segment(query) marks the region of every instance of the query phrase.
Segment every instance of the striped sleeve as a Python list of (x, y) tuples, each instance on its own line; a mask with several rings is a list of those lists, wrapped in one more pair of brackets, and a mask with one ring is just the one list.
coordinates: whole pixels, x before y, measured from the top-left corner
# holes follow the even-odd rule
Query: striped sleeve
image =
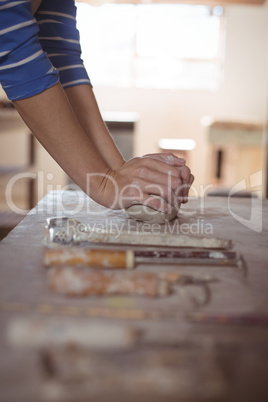
[(79, 33), (76, 27), (76, 8), (73, 0), (43, 0), (35, 15), (37, 21), (39, 26), (39, 40), (42, 47), (47, 53), (52, 63), (57, 69), (59, 73), (61, 83), (64, 88), (84, 84), (92, 85), (83, 64), (81, 57), (81, 51)]
[(31, 13), (31, 3), (29, 0), (25, 1), (19, 1), (9, 0), (0, 2), (0, 81), (9, 99), (14, 100), (24, 99), (37, 94), (57, 83), (59, 79), (57, 70), (53, 66), (51, 62), (42, 48), (38, 40), (38, 26)]

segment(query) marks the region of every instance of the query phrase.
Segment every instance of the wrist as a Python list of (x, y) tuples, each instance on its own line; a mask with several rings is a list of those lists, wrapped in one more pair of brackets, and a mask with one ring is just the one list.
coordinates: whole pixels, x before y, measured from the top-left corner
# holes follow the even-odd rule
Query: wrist
[(106, 191), (107, 185), (114, 179), (111, 179), (113, 170), (106, 166), (105, 168), (100, 169), (96, 169), (93, 171), (89, 171), (85, 172), (84, 176), (83, 191), (91, 198), (95, 201), (105, 206), (108, 206), (109, 202), (106, 195)]

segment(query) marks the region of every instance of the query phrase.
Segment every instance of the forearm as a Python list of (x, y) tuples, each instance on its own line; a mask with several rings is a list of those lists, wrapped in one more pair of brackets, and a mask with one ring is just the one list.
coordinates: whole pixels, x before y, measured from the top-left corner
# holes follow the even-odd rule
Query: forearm
[[(60, 84), (58, 84), (37, 95), (32, 97), (14, 102), (15, 106), (25, 122), (39, 141), (66, 172), (84, 191), (87, 191), (87, 173), (105, 173), (109, 172), (109, 168), (93, 142), (85, 135), (74, 114), (66, 96)], [(91, 195), (94, 199), (94, 192), (98, 191), (98, 183), (92, 180)]]
[(103, 120), (98, 107), (92, 88), (88, 85), (81, 85), (68, 88), (65, 91), (75, 115), (87, 137), (92, 141), (107, 164), (111, 169), (116, 170), (124, 163), (124, 159), (115, 144)]
[[(149, 203), (153, 208), (162, 210), (161, 201), (155, 197), (151, 198), (151, 194), (158, 195), (166, 199), (164, 209), (170, 204), (176, 205), (176, 191), (183, 185), (193, 183), (193, 177), (183, 161), (176, 157), (168, 154), (150, 155), (125, 162), (113, 141), (102, 119), (91, 87), (89, 78), (84, 68), (80, 55), (79, 35), (74, 23), (75, 17), (75, 9), (73, 0), (61, 2), (62, 12), (58, 12), (58, 2), (44, 0), (34, 17), (40, 22), (39, 27), (31, 14), (30, 2), (6, 1), (2, 11), (0, 21), (9, 23), (9, 28), (3, 33), (0, 81), (25, 122), (39, 141), (66, 172), (81, 188), (96, 201), (109, 208), (124, 208), (135, 203)], [(53, 30), (49, 23), (49, 16), (53, 17)], [(74, 82), (84, 83), (84, 85), (72, 86)], [(57, 24), (57, 34), (54, 38), (54, 30)], [(59, 71), (61, 84), (57, 83)], [(47, 58), (46, 53), (50, 55), (51, 61)], [(51, 40), (46, 39), (52, 35)]]

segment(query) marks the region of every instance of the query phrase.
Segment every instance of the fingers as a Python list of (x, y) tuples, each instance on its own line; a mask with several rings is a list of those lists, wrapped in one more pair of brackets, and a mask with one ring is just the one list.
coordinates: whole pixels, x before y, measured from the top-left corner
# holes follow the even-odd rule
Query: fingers
[[(146, 191), (139, 195), (136, 193), (134, 197), (132, 199), (130, 204), (124, 207), (125, 208), (126, 208), (132, 205), (141, 204), (149, 207), (157, 211), (163, 212), (164, 213), (168, 213), (172, 212), (172, 209), (175, 208), (178, 210), (178, 206), (173, 205), (164, 198), (163, 197), (163, 192), (161, 192), (161, 197), (160, 194), (158, 196), (154, 194), (149, 194), (148, 195)], [(177, 205), (177, 200), (174, 196), (175, 202)]]
[[(170, 212), (171, 207), (178, 208), (179, 204), (178, 199), (172, 187), (165, 182), (161, 183), (161, 185), (159, 181), (154, 183), (151, 181), (144, 179), (136, 179), (128, 188), (128, 199), (131, 200), (131, 203), (135, 203), (144, 204), (146, 199), (149, 202), (148, 205), (155, 209), (159, 209), (163, 212)], [(152, 197), (154, 196), (158, 196), (158, 198)]]
[(191, 173), (190, 169), (188, 167), (186, 171), (186, 169), (181, 172), (182, 173), (181, 178), (182, 176), (182, 183), (180, 187), (175, 191), (176, 195), (179, 199), (181, 203), (187, 203), (188, 201), (188, 196), (190, 188), (194, 181), (194, 177)]
[(180, 167), (185, 165), (186, 161), (184, 158), (182, 158), (178, 157), (171, 153), (156, 153), (154, 154), (147, 154), (142, 157), (144, 158), (149, 157), (152, 159), (158, 160), (163, 162), (169, 165), (179, 166)]
[[(147, 205), (154, 209), (169, 213), (172, 207), (178, 208), (181, 202), (186, 204), (190, 186), (195, 181), (190, 169), (181, 160), (176, 162), (177, 165), (164, 162), (161, 154), (154, 154), (150, 156), (139, 158), (134, 158), (123, 164), (117, 171), (111, 171), (112, 181), (111, 180), (101, 184), (100, 189), (101, 199), (111, 199), (113, 195), (117, 200), (113, 203), (109, 202), (113, 209), (117, 209), (126, 208), (136, 203)], [(153, 195), (161, 197), (161, 199), (151, 196)]]
[[(167, 163), (160, 157), (153, 157), (155, 158), (147, 157), (142, 157), (140, 158), (136, 158), (137, 160), (136, 166), (137, 168), (142, 170), (146, 170), (146, 168), (156, 172), (157, 173), (161, 173), (165, 175), (169, 175), (173, 176), (177, 178), (179, 177), (180, 168), (184, 166), (184, 165), (179, 166), (175, 166), (174, 164)], [(143, 172), (141, 174), (144, 176)]]
[[(185, 159), (176, 157), (173, 153), (157, 153), (155, 154), (148, 154), (143, 157), (149, 159), (147, 158), (153, 159), (156, 161), (164, 162), (167, 165), (165, 168), (162, 163), (161, 165), (158, 164), (154, 166), (151, 163), (151, 168), (154, 168), (159, 171), (161, 170), (164, 174), (170, 174), (173, 176), (177, 175), (178, 179), (178, 185), (175, 189), (174, 184), (174, 180), (173, 183), (172, 188), (179, 199), (179, 202), (185, 203), (188, 202), (188, 198), (189, 190), (194, 180), (194, 176), (191, 173), (190, 169), (186, 165)], [(174, 167), (170, 170), (166, 168), (170, 165)]]
[(185, 167), (180, 168), (180, 177), (182, 181), (182, 184), (188, 184), (190, 179), (191, 172), (189, 168), (187, 166), (183, 166)]
[(188, 200), (188, 195), (190, 183), (190, 179), (191, 173), (190, 169), (186, 166), (185, 166), (180, 169), (180, 177), (182, 182), (180, 194), (181, 197), (180, 200), (182, 203), (186, 203)]
[(141, 169), (137, 169), (137, 174), (139, 178), (143, 179), (147, 182), (147, 186), (161, 186), (168, 187), (175, 191), (182, 183), (182, 180), (177, 173), (172, 175), (170, 169), (166, 172), (159, 171), (150, 167), (142, 167)]
[(142, 180), (142, 190), (146, 195), (154, 194), (163, 197), (168, 203), (177, 208), (180, 203), (186, 203), (188, 199), (189, 190), (194, 180), (194, 177), (191, 173), (190, 169), (185, 165), (180, 167), (163, 163), (161, 158), (162, 154), (153, 154), (153, 158), (149, 157), (143, 158), (135, 158), (133, 168), (133, 172), (137, 179), (137, 184), (141, 185), (140, 180)]
[(163, 163), (151, 160), (147, 161), (144, 158), (142, 161), (142, 167), (138, 162), (136, 168), (137, 180), (142, 179), (143, 181), (143, 191), (148, 195), (152, 194), (157, 195), (161, 197), (173, 206), (177, 208), (179, 203), (175, 193), (182, 184), (182, 179), (180, 176), (180, 172), (178, 167), (171, 166)]

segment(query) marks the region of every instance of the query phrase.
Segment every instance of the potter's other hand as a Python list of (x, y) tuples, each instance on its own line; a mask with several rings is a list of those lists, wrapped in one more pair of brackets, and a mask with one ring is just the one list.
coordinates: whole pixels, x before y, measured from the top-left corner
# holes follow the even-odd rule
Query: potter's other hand
[[(170, 212), (171, 206), (178, 207), (178, 198), (175, 193), (182, 184), (189, 184), (191, 181), (189, 170), (185, 165), (185, 161), (170, 154), (153, 154), (134, 158), (124, 163), (121, 167), (116, 170), (110, 170), (104, 175), (100, 175), (97, 194), (94, 194), (94, 199), (106, 207), (114, 209), (124, 209), (136, 203), (147, 205), (154, 209), (164, 212)], [(151, 196), (152, 194), (160, 196), (163, 200)]]
[(178, 199), (180, 203), (187, 203), (188, 201), (188, 196), (190, 188), (192, 185), (194, 181), (194, 177), (191, 173), (191, 171), (188, 166), (182, 166), (184, 167), (179, 168), (179, 174), (180, 184), (175, 192)]
[(177, 198), (179, 203), (188, 203), (188, 196), (190, 188), (194, 181), (194, 177), (191, 173), (191, 171), (187, 165), (186, 167), (186, 159), (178, 157), (171, 153), (159, 153), (157, 154), (148, 154), (143, 157), (148, 157), (165, 162), (166, 163), (177, 167), (178, 176), (179, 180), (179, 185), (175, 191), (175, 194)]
[(166, 152), (164, 153), (147, 154), (142, 157), (150, 157), (150, 158), (164, 162), (167, 164), (176, 166), (181, 167), (185, 165), (186, 164), (186, 160), (183, 158), (178, 157), (175, 155), (169, 152)]

